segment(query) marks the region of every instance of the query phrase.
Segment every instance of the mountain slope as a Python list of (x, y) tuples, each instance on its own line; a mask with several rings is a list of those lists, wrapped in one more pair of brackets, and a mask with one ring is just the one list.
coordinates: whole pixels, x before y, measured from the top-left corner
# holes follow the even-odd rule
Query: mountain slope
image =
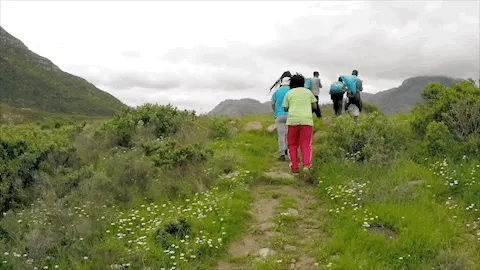
[(362, 93), (362, 98), (364, 102), (372, 104), (378, 107), (383, 113), (391, 114), (403, 112), (408, 112), (416, 103), (424, 101), (422, 100), (421, 93), (428, 83), (440, 83), (445, 86), (450, 86), (454, 82), (458, 82), (462, 80), (444, 76), (420, 76), (409, 78), (403, 81), (403, 83), (398, 87), (376, 93), (377, 94)]
[(220, 115), (237, 116), (241, 116), (249, 114), (259, 114), (268, 113), (272, 112), (271, 103), (269, 102), (262, 103), (254, 99), (247, 98), (243, 99), (237, 100), (228, 99), (221, 102), (211, 111), (207, 114), (212, 115)]
[(30, 108), (48, 112), (72, 114), (93, 115), (112, 115), (119, 111), (126, 106), (115, 97), (97, 88), (92, 84), (81, 78), (62, 71), (49, 60), (34, 53), (27, 48), (22, 42), (11, 35), (0, 27), (0, 103), (4, 103), (14, 107), (25, 108)]

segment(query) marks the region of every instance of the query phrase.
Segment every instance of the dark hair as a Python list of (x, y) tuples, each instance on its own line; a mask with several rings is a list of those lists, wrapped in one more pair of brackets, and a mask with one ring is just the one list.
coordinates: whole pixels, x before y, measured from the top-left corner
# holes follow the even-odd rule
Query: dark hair
[(269, 93), (276, 87), (280, 85), (281, 81), (284, 77), (292, 77), (292, 75), (290, 71), (285, 71), (285, 73), (284, 71), (278, 80), (277, 78), (277, 81), (270, 87), (269, 92)]
[(357, 70), (353, 70), (352, 73), (352, 75), (354, 75), (358, 76), (358, 71)]
[(339, 82), (343, 82), (343, 81), (342, 77), (339, 77), (338, 80)]
[(291, 89), (300, 87), (304, 87), (305, 83), (305, 78), (303, 76), (299, 74), (295, 74), (295, 75), (291, 77), (290, 83), (290, 87)]
[(318, 71), (314, 71), (313, 74), (315, 76), (319, 75), (319, 72)]

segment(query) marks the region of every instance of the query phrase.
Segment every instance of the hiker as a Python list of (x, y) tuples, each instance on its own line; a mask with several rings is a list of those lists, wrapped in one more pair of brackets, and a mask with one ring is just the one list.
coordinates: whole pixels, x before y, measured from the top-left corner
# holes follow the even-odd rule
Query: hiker
[(318, 71), (314, 71), (313, 76), (314, 74), (314, 77), (306, 80), (310, 80), (310, 83), (306, 86), (305, 87), (311, 90), (312, 94), (314, 95), (317, 100), (317, 108), (312, 110), (318, 118), (321, 118), (321, 112), (320, 107), (318, 103), (319, 99), (318, 97), (319, 97), (320, 88), (322, 88), (321, 80), (320, 80)]
[(284, 98), (287, 93), (290, 89), (290, 77), (285, 77), (281, 79), (280, 88), (275, 91), (271, 98), (272, 104), (272, 108), (274, 112), (275, 122), (278, 135), (278, 149), (279, 155), (278, 159), (281, 161), (285, 161), (287, 153), (288, 155), (286, 144), (286, 124), (288, 112), (283, 109), (283, 104)]
[(356, 122), (362, 109), (363, 105), (360, 94), (361, 91), (363, 91), (363, 81), (358, 78), (358, 70), (353, 70), (351, 76), (341, 76), (344, 85), (344, 89), (347, 94), (347, 98), (345, 101), (345, 110), (353, 117)]
[(331, 97), (331, 99), (333, 103), (333, 107), (335, 114), (335, 116), (340, 116), (342, 112), (343, 102), (343, 96), (345, 92), (342, 78), (340, 77), (339, 77), (337, 82), (332, 83), (330, 89), (329, 93)]
[(310, 90), (304, 88), (305, 78), (299, 74), (292, 76), (290, 82), (290, 89), (287, 93), (284, 99), (283, 106), (285, 111), (288, 112), (287, 123), (287, 140), (289, 157), (291, 162), (290, 166), (293, 174), (299, 174), (298, 153), (298, 149), (299, 145), (302, 155), (303, 170), (307, 177), (311, 177), (310, 170), (311, 166), (312, 149), (311, 144), (312, 140), (313, 126), (312, 107), (314, 110), (317, 106), (317, 100)]

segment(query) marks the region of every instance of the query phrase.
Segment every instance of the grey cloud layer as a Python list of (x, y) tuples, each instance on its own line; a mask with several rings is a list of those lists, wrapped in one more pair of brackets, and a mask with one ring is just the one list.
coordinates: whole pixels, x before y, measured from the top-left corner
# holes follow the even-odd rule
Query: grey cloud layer
[[(469, 7), (462, 6), (458, 7), (447, 2), (439, 9), (431, 13), (425, 12), (425, 3), (394, 3), (375, 1), (370, 8), (366, 8), (351, 15), (345, 20), (330, 18), (302, 18), (295, 21), (293, 25), (286, 28), (280, 28), (278, 32), (279, 39), (276, 46), (271, 45), (261, 49), (261, 53), (273, 61), (280, 58), (285, 63), (302, 62), (312, 67), (321, 66), (325, 73), (330, 73), (350, 70), (354, 68), (359, 69), (362, 75), (370, 78), (403, 79), (408, 76), (441, 74), (459, 77), (478, 75), (479, 71), (480, 48), (479, 43), (479, 24), (459, 25), (456, 31), (448, 32), (443, 28), (452, 22), (459, 24), (461, 17), (461, 11), (468, 10), (470, 16), (478, 19), (479, 2), (468, 2)], [(401, 33), (403, 28), (409, 28), (418, 30), (396, 39), (389, 32), (396, 28)], [(292, 31), (292, 29), (302, 29), (302, 31)], [(432, 19), (436, 24), (431, 25)]]
[[(119, 90), (128, 90), (134, 88), (141, 88), (163, 90), (168, 90), (180, 87), (182, 85), (182, 81), (179, 75), (173, 72), (154, 73), (150, 72), (141, 72), (133, 70), (125, 71), (118, 71), (110, 68), (97, 66), (82, 66), (74, 65), (68, 67), (68, 70), (85, 78), (94, 84), (99, 85), (107, 86), (112, 89)], [(92, 68), (96, 69), (98, 71), (92, 71)]]
[[(191, 93), (197, 89), (209, 89), (216, 92), (241, 91), (246, 96), (263, 91), (286, 69), (308, 71), (308, 76), (312, 70), (318, 70), (326, 85), (342, 74), (350, 73), (352, 69), (358, 69), (362, 78), (371, 86), (378, 80), (401, 81), (411, 76), (426, 75), (442, 75), (465, 78), (470, 77), (477, 79), (480, 75), (480, 5), (479, 1), (455, 2), (441, 2), (441, 7), (436, 7), (434, 2), (408, 2), (374, 1), (364, 4), (356, 2), (351, 5), (356, 9), (351, 13), (347, 13), (341, 3), (328, 6), (320, 1), (316, 5), (319, 10), (328, 10), (335, 13), (328, 15), (306, 15), (294, 20), (292, 24), (277, 27), (277, 39), (263, 45), (253, 45), (241, 42), (230, 42), (224, 47), (199, 46), (192, 48), (179, 48), (166, 52), (156, 60), (163, 64), (187, 62), (200, 68), (202, 72), (184, 69), (169, 73), (120, 72), (104, 69), (101, 74), (91, 73), (87, 67), (76, 67), (77, 73), (97, 84), (120, 90), (124, 89), (143, 88), (164, 91), (175, 89), (183, 93)], [(135, 51), (126, 51), (121, 54), (127, 57), (140, 57), (140, 53)], [(220, 101), (212, 99), (213, 104)]]
[[(175, 49), (165, 54), (161, 60), (176, 62), (185, 60), (197, 65), (215, 66), (230, 69), (232, 74), (237, 74), (233, 69), (242, 69), (250, 71), (251, 76), (260, 73), (268, 74), (271, 81), (284, 70), (296, 66), (304, 66), (311, 70), (319, 70), (325, 77), (334, 78), (341, 74), (348, 73), (354, 68), (360, 70), (361, 76), (374, 80), (378, 79), (401, 80), (411, 76), (428, 75), (445, 75), (455, 77), (479, 77), (480, 57), (479, 3), (472, 1), (459, 3), (449, 2), (441, 2), (442, 6), (427, 12), (428, 3), (418, 2), (388, 2), (376, 1), (368, 4), (346, 16), (338, 7), (329, 9), (340, 11), (333, 15), (303, 17), (295, 20), (291, 25), (277, 28), (277, 40), (265, 45), (256, 46), (240, 43), (231, 43), (227, 48), (215, 48), (202, 46), (191, 49)], [(255, 84), (263, 84), (265, 88), (270, 81), (257, 78)], [(398, 38), (391, 32), (398, 31)], [(232, 90), (237, 85), (231, 84)], [(471, 22), (466, 24), (467, 18)]]

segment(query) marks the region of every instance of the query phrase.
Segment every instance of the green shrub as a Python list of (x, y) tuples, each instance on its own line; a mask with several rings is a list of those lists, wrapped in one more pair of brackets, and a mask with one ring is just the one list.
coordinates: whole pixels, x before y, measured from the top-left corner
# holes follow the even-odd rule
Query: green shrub
[(442, 156), (447, 154), (449, 148), (452, 147), (453, 139), (451, 134), (447, 126), (443, 122), (439, 122), (433, 121), (428, 125), (424, 141), (428, 152), (432, 156)]
[(451, 87), (445, 87), (438, 83), (432, 83), (426, 86), (422, 93), (422, 97), (425, 99), (426, 103), (416, 105), (412, 110), (412, 114), (413, 118), (411, 123), (416, 133), (422, 137), (426, 134), (429, 123), (433, 121), (444, 122), (452, 134), (457, 140), (464, 141), (470, 136), (480, 137), (480, 89), (471, 79), (458, 84), (453, 83)]
[(38, 184), (37, 175), (40, 171), (47, 171), (52, 170), (59, 166), (63, 166), (76, 165), (76, 161), (72, 159), (73, 149), (69, 144), (68, 139), (68, 134), (73, 130), (66, 128), (61, 128), (53, 130), (42, 130), (41, 127), (33, 125), (22, 125), (18, 126), (3, 126), (0, 131), (0, 211), (7, 211), (11, 209), (20, 207), (28, 204), (33, 200), (36, 193), (35, 186)]
[(112, 120), (108, 122), (103, 126), (103, 130), (113, 136), (114, 144), (126, 147), (132, 147), (132, 139), (138, 128), (147, 127), (154, 127), (156, 138), (165, 137), (174, 134), (178, 131), (180, 125), (184, 122), (191, 121), (196, 118), (195, 114), (185, 111), (180, 111), (170, 105), (163, 106), (147, 104), (134, 109), (128, 108), (119, 114)]
[(366, 113), (380, 112), (380, 111), (377, 106), (367, 103), (364, 102), (363, 105), (362, 111)]
[(216, 140), (223, 139), (227, 139), (230, 137), (231, 123), (230, 125), (231, 120), (230, 118), (224, 117), (214, 117), (216, 118), (212, 118), (209, 127), (210, 130), (209, 135), (211, 139)]
[(384, 163), (393, 160), (399, 152), (405, 149), (409, 143), (411, 138), (408, 126), (403, 125), (403, 123), (387, 117), (379, 112), (375, 112), (364, 117), (360, 118), (358, 122), (353, 122), (349, 117), (341, 117), (336, 119), (331, 127), (328, 139), (328, 145), (330, 145), (335, 153), (341, 153), (336, 157), (347, 158), (355, 157), (356, 161), (364, 161), (369, 160), (376, 163)]

